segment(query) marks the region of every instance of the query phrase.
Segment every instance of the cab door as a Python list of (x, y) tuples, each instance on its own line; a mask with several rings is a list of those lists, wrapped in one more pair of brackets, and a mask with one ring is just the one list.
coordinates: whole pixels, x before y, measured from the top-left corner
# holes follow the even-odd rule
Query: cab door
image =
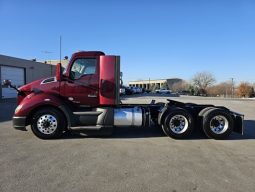
[(69, 76), (67, 80), (63, 81), (63, 85), (61, 89), (61, 95), (63, 96), (70, 101), (77, 105), (82, 106), (97, 106), (99, 102), (98, 95), (99, 78), (98, 71), (98, 61), (97, 57), (93, 57), (95, 58), (78, 58), (74, 60), (71, 66)]

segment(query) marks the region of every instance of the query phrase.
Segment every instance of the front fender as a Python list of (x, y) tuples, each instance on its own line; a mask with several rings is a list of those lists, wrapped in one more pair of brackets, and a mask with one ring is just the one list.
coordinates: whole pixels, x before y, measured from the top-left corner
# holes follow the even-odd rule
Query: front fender
[(29, 114), (32, 110), (41, 106), (44, 106), (49, 105), (54, 107), (58, 107), (62, 105), (63, 105), (63, 103), (57, 95), (55, 95), (44, 93), (35, 94), (37, 93), (32, 93), (28, 95), (27, 95), (17, 107), (15, 111), (15, 116), (28, 116)]
[[(15, 111), (15, 113), (13, 119), (16, 119), (22, 117), (26, 119), (26, 121), (25, 126), (29, 124), (30, 124), (30, 119), (33, 114), (34, 111), (42, 107), (49, 106), (55, 107), (59, 109), (64, 115), (67, 122), (69, 128), (70, 127), (72, 123), (73, 125), (72, 116), (73, 114), (67, 104), (60, 99), (58, 95), (49, 94), (45, 93), (32, 93), (28, 95), (27, 95), (17, 107)], [(23, 126), (20, 127), (24, 127), (24, 124)]]

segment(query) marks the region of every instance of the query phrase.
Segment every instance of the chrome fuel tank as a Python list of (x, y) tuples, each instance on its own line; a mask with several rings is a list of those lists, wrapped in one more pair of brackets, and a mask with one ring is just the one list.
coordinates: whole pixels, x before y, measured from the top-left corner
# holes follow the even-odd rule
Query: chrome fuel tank
[(120, 108), (114, 109), (114, 125), (117, 126), (142, 126), (143, 124), (143, 111), (141, 107), (129, 107), (127, 108)]

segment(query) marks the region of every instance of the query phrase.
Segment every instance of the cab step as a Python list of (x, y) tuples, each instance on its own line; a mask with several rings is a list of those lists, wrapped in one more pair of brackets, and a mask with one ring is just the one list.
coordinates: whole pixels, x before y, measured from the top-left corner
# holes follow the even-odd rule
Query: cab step
[(111, 135), (113, 131), (113, 126), (105, 126), (98, 125), (94, 126), (84, 126), (70, 127), (69, 130), (76, 132), (78, 132), (89, 136), (91, 135), (95, 136), (93, 135)]
[(78, 131), (85, 130), (99, 130), (103, 128), (103, 126), (97, 125), (95, 126), (82, 126), (70, 127), (70, 130)]
[(87, 116), (97, 116), (103, 113), (101, 112), (103, 111), (76, 111), (78, 112), (73, 112), (74, 115)]

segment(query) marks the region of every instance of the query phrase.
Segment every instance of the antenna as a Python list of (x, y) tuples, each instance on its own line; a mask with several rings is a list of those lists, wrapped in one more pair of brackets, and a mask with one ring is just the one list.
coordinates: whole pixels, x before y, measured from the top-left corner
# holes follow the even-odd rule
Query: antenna
[(62, 47), (62, 38), (60, 34), (60, 64), (61, 62), (61, 57), (62, 59), (61, 53), (62, 49), (61, 51)]

